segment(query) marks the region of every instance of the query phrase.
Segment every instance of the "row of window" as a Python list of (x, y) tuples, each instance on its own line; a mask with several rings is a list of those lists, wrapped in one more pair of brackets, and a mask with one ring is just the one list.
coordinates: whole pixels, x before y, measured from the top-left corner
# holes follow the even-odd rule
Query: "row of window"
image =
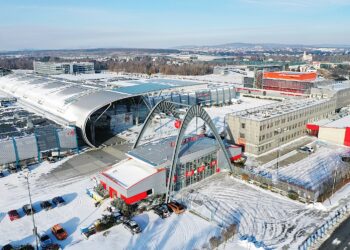
[[(299, 118), (305, 117), (308, 115), (314, 114), (317, 112), (319, 112), (325, 109), (326, 108), (322, 106), (317, 108), (311, 109), (302, 113), (296, 114), (295, 114), (292, 116), (288, 116), (287, 118), (283, 118), (274, 122), (273, 122), (266, 124), (260, 126), (260, 131), (262, 131), (266, 129), (269, 129), (275, 126), (279, 126), (281, 124), (287, 123), (295, 120)], [(244, 129), (246, 128), (246, 124), (245, 123), (241, 123), (241, 128)], [(329, 108), (330, 106), (330, 104), (325, 107)], [(305, 119), (304, 124), (306, 124), (306, 120)], [(244, 138), (243, 136), (242, 138)]]
[[(298, 131), (288, 135), (286, 136), (284, 136), (280, 138), (279, 137), (280, 143), (286, 142), (305, 133), (305, 131)], [(272, 143), (269, 143), (262, 146), (259, 146), (258, 148), (258, 152), (261, 152), (266, 150), (271, 149), (272, 145)]]

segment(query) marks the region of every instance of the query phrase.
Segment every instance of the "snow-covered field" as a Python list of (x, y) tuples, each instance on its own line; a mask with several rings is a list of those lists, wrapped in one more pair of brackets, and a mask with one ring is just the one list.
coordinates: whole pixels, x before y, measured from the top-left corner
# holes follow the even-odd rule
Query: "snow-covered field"
[[(216, 175), (191, 187), (195, 191), (187, 192), (185, 191), (180, 194), (187, 203), (191, 204), (203, 213), (210, 214), (215, 222), (227, 225), (231, 223), (237, 223), (239, 226), (238, 238), (250, 237), (253, 238), (262, 245), (269, 248), (280, 249), (284, 246), (288, 246), (295, 250), (299, 243), (305, 238), (307, 234), (313, 231), (314, 227), (320, 223), (325, 214), (319, 210), (309, 209), (304, 205), (271, 192), (260, 189), (224, 175)], [(198, 204), (204, 204), (199, 207)]]
[[(35, 215), (35, 220), (39, 231), (46, 231), (54, 239), (49, 228), (60, 222), (68, 232), (69, 236), (66, 240), (59, 242), (65, 249), (198, 249), (208, 246), (209, 237), (219, 234), (222, 226), (234, 222), (239, 223), (239, 232), (233, 241), (221, 246), (220, 249), (254, 249), (252, 244), (243, 239), (248, 236), (253, 237), (263, 246), (279, 249), (285, 245), (290, 245), (292, 250), (306, 237), (307, 233), (312, 231), (316, 225), (322, 223), (322, 219), (327, 215), (327, 207), (320, 210), (315, 206), (307, 206), (290, 200), (281, 196), (231, 178), (224, 174), (216, 175), (185, 190), (178, 195), (204, 213), (212, 215), (212, 222), (207, 221), (187, 211), (179, 216), (173, 214), (170, 218), (162, 220), (151, 211), (134, 217), (144, 231), (140, 234), (133, 236), (121, 225), (116, 226), (104, 233), (99, 233), (86, 240), (80, 234), (80, 227), (88, 225), (101, 216), (107, 204), (103, 203), (101, 207), (95, 208), (93, 200), (85, 194), (85, 188), (90, 187), (93, 183), (90, 178), (85, 177), (47, 182), (45, 176), (58, 166), (60, 162), (52, 164), (45, 162), (34, 168), (31, 172), (30, 182), (34, 206), (38, 211)], [(29, 202), (25, 180), (20, 172), (0, 179), (0, 189), (2, 190), (0, 212), (0, 246), (11, 241), (15, 245), (34, 242), (31, 217), (22, 215), (21, 219), (11, 222), (6, 213), (12, 209), (19, 209)], [(47, 199), (51, 199), (60, 194), (67, 202), (65, 206), (53, 208), (49, 211), (40, 211), (39, 202)], [(343, 198), (350, 196), (348, 192), (341, 191)], [(194, 192), (189, 191), (195, 188)], [(202, 202), (202, 206), (197, 204)]]

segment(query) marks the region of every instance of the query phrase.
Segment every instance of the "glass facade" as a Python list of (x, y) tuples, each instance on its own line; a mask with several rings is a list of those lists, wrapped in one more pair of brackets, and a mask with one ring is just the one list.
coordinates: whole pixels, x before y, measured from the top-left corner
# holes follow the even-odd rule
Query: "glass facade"
[[(178, 164), (174, 174), (174, 180), (173, 191), (178, 191), (188, 186), (204, 179), (212, 175), (217, 172), (218, 168), (217, 163), (217, 151), (208, 154), (203, 156), (195, 160), (184, 163), (180, 163)], [(167, 174), (169, 174), (169, 170), (168, 172)]]

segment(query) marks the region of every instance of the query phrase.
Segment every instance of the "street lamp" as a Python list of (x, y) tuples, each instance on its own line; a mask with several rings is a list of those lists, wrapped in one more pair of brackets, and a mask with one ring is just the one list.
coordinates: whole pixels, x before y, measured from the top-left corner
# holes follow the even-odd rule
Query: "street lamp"
[(278, 178), (279, 165), (280, 151), (280, 144), (281, 134), (289, 130), (286, 128), (280, 129), (282, 128), (278, 128), (274, 130), (275, 134), (278, 134), (278, 139), (277, 137), (278, 142), (277, 153), (277, 160), (276, 164), (277, 174), (277, 180)]
[(38, 236), (37, 229), (35, 222), (34, 213), (33, 205), (31, 195), (30, 185), (29, 181), (30, 173), (31, 175), (30, 171), (27, 170), (22, 172), (24, 173), (22, 174), (26, 181), (28, 193), (30, 205), (31, 207), (31, 211), (33, 227), (33, 235), (35, 236), (36, 244), (36, 250), (40, 249), (39, 248)]

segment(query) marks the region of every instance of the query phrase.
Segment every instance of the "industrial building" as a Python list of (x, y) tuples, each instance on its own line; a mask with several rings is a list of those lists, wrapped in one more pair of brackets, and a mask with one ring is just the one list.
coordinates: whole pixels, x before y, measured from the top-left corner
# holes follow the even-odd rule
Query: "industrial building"
[[(130, 158), (113, 166), (109, 169), (101, 173), (100, 180), (105, 189), (109, 191), (110, 197), (118, 197), (124, 199), (126, 203), (130, 204), (134, 203), (151, 195), (161, 194), (165, 194), (169, 177), (169, 171), (175, 146), (176, 137), (172, 136), (164, 139), (144, 144), (128, 152), (127, 155)], [(173, 179), (174, 183), (172, 191), (178, 191), (183, 188), (210, 176), (215, 173), (220, 172), (220, 168), (225, 160), (215, 139), (209, 138), (203, 135), (187, 137), (182, 141), (182, 147)], [(235, 148), (235, 154), (231, 158), (236, 158), (241, 156), (241, 148)]]
[[(171, 136), (153, 141), (147, 141), (141, 145), (141, 140), (147, 128), (151, 123), (156, 114), (163, 112), (171, 116), (178, 117), (178, 109), (173, 102), (160, 101), (152, 110), (148, 116), (138, 137), (132, 150), (127, 153), (128, 159), (115, 165), (109, 169), (101, 173), (100, 177), (100, 182), (109, 193), (111, 197), (119, 197), (129, 204), (134, 203), (151, 195), (162, 194), (166, 194), (166, 201), (174, 193), (190, 185), (221, 171), (221, 169), (227, 168), (233, 170), (231, 162), (241, 157), (242, 152), (240, 147), (232, 147), (223, 143), (211, 119), (204, 109), (197, 105), (191, 106), (186, 112), (179, 125), (173, 128), (179, 131), (177, 136)], [(203, 133), (198, 135), (185, 135), (185, 131), (193, 118), (200, 117), (210, 128), (214, 138), (209, 137)]]
[(79, 74), (94, 73), (94, 63), (92, 62), (44, 62), (34, 61), (33, 64), (34, 72), (38, 74), (49, 75), (70, 74)]
[(31, 74), (21, 74), (17, 73), (6, 76), (0, 78), (0, 89), (10, 95), (16, 97), (19, 103), (29, 107), (36, 113), (41, 115), (63, 126), (75, 126), (80, 137), (88, 145), (93, 147), (99, 145), (112, 136), (117, 132), (119, 127), (125, 128), (143, 120), (147, 116), (148, 110), (141, 96), (129, 94), (125, 92), (119, 92), (97, 86), (85, 85), (81, 83), (62, 80), (54, 78), (38, 76)]
[(262, 88), (268, 90), (273, 90), (286, 92), (301, 93), (310, 93), (310, 89), (315, 86), (315, 83), (317, 79), (317, 73), (313, 72), (299, 72), (283, 71), (278, 72), (264, 72), (263, 77), (263, 81)]
[(342, 108), (343, 107), (350, 105), (350, 81), (345, 81), (343, 82), (336, 82), (325, 84), (320, 85), (319, 83), (317, 87), (311, 89), (310, 97), (314, 98), (332, 98), (336, 99), (336, 109), (338, 110)]
[(63, 126), (75, 126), (79, 136), (86, 144), (93, 147), (100, 145), (124, 130), (134, 125), (141, 124), (146, 118), (151, 108), (160, 101), (165, 99), (189, 105), (199, 104), (208, 105), (221, 105), (231, 103), (232, 98), (236, 98), (236, 92), (234, 87), (226, 86), (209, 89), (204, 91), (203, 88), (208, 88), (207, 84), (192, 81), (172, 80), (167, 79), (115, 80), (106, 82), (102, 81), (71, 81), (52, 76), (43, 76), (35, 74), (21, 73), (17, 72), (0, 78), (0, 90), (17, 99), (19, 103), (29, 107), (35, 112)]
[(287, 100), (282, 102), (228, 114), (226, 118), (228, 129), (228, 138), (231, 143), (244, 145), (246, 152), (256, 155), (262, 154), (275, 148), (298, 138), (306, 134), (306, 123), (327, 118), (335, 112), (336, 103), (334, 99), (325, 99), (321, 100), (309, 99), (302, 99), (300, 100)]
[(306, 127), (307, 127), (309, 134), (312, 135), (316, 136), (320, 139), (323, 140), (340, 145), (349, 146), (350, 146), (350, 116), (346, 116), (335, 120), (322, 120), (318, 122), (310, 123), (308, 123)]

